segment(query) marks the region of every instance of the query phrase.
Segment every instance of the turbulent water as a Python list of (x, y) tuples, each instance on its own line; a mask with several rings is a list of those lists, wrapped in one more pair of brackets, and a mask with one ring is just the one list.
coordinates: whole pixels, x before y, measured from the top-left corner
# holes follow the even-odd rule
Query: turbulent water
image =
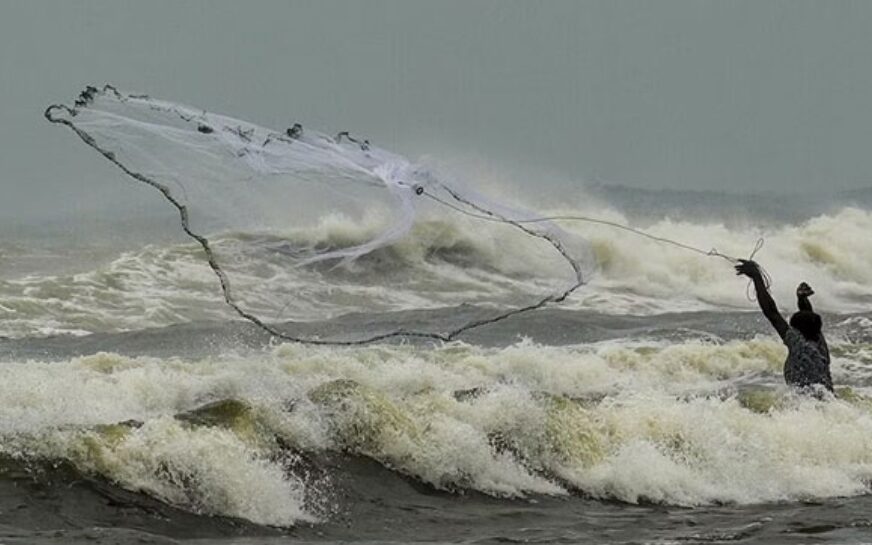
[[(290, 537), (307, 541), (394, 541), (667, 543), (710, 542), (872, 542), (872, 272), (872, 212), (862, 205), (753, 218), (711, 213), (718, 201), (707, 201), (703, 214), (676, 216), (667, 210), (683, 204), (666, 193), (639, 210), (605, 202), (583, 210), (554, 208), (547, 213), (589, 215), (638, 226), (649, 234), (737, 256), (747, 256), (760, 236), (766, 244), (757, 257), (773, 278), (772, 292), (785, 313), (792, 311), (794, 286), (805, 280), (817, 290), (813, 302), (824, 317), (840, 397), (824, 401), (792, 395), (781, 383), (784, 349), (727, 263), (604, 226), (566, 223), (560, 226), (588, 243), (596, 264), (590, 281), (562, 304), (470, 331), (454, 343), (400, 342), (354, 347), (318, 347), (277, 343), (229, 311), (200, 248), (181, 239), (144, 244), (142, 234), (105, 241), (32, 227), (0, 241), (0, 517), (0, 539), (5, 543), (169, 543), (197, 538), (205, 543), (283, 544)], [(267, 318), (289, 331), (329, 340), (406, 328), (443, 331), (527, 300), (565, 280), (565, 266), (515, 233), (459, 217), (429, 214), (406, 237), (350, 264), (319, 264), (289, 269), (269, 260), (237, 264), (236, 285)], [(287, 231), (279, 239), (299, 247), (342, 248), (365, 242), (380, 227), (333, 214), (314, 228)], [(228, 249), (264, 235), (227, 231), (211, 241)], [(275, 309), (269, 304), (279, 294), (293, 297), (295, 305)]]

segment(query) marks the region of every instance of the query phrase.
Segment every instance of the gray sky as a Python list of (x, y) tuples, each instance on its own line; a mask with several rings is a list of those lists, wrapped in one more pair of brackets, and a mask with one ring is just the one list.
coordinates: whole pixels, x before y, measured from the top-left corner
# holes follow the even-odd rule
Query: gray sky
[(116, 171), (68, 132), (44, 122), (41, 111), (51, 102), (69, 102), (85, 84), (111, 82), (128, 91), (138, 91), (282, 128), (295, 121), (329, 132), (343, 128), (366, 135), (377, 144), (408, 154), (480, 162), (502, 172), (523, 171), (511, 181), (572, 187), (585, 181), (614, 181), (647, 188), (717, 189), (731, 191), (869, 187), (872, 183), (872, 2), (806, 1), (487, 1), (276, 1), (0, 0), (0, 219), (35, 217), (51, 212), (86, 213), (133, 190)]

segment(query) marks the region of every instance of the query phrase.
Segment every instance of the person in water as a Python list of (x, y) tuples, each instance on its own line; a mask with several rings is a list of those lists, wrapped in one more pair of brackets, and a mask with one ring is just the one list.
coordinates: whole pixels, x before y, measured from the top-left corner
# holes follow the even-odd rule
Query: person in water
[(740, 260), (740, 264), (735, 267), (737, 275), (746, 275), (753, 281), (759, 305), (763, 313), (781, 337), (788, 350), (788, 354), (784, 367), (784, 377), (787, 384), (805, 390), (815, 389), (821, 386), (832, 392), (833, 387), (830, 369), (830, 357), (828, 347), (822, 331), (822, 319), (813, 309), (808, 297), (815, 293), (804, 281), (796, 289), (798, 311), (791, 316), (789, 324), (782, 316), (769, 292), (758, 264), (750, 260)]

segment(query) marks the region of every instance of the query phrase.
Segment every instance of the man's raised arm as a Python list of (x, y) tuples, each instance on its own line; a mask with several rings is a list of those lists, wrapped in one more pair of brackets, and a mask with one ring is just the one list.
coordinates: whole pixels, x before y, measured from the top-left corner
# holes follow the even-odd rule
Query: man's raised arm
[(749, 260), (740, 260), (740, 264), (735, 267), (737, 275), (744, 275), (749, 277), (753, 281), (756, 293), (757, 301), (763, 313), (778, 333), (781, 338), (784, 338), (789, 326), (778, 310), (777, 305), (769, 293), (762, 274), (756, 262)]

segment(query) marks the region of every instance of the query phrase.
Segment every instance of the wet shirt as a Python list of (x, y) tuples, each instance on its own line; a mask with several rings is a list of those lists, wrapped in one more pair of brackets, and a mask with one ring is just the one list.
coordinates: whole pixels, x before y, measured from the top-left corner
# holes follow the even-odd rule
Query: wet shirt
[(783, 340), (788, 349), (788, 355), (784, 367), (784, 377), (787, 384), (799, 387), (805, 387), (820, 384), (832, 391), (833, 387), (829, 368), (830, 362), (828, 348), (822, 333), (819, 341), (811, 341), (806, 339), (799, 330), (789, 326)]

